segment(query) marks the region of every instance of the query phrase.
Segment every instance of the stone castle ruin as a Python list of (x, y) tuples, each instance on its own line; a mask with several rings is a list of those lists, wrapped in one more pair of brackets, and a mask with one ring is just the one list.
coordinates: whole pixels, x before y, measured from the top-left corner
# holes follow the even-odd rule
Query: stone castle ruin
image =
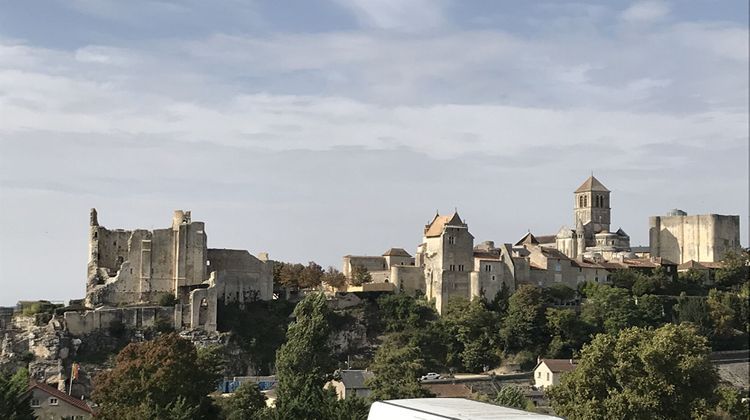
[(135, 327), (147, 326), (159, 319), (169, 318), (175, 329), (194, 328), (216, 331), (217, 303), (241, 302), (271, 299), (273, 291), (272, 276), (272, 263), (265, 252), (256, 257), (245, 250), (219, 249), (208, 248), (204, 222), (191, 221), (191, 211), (175, 210), (170, 228), (152, 230), (138, 229), (134, 230), (112, 229), (99, 225), (97, 209), (91, 209), (89, 232), (89, 253), (85, 305), (92, 310), (81, 312), (67, 312), (64, 319), (71, 332), (84, 333), (107, 326), (114, 319)]

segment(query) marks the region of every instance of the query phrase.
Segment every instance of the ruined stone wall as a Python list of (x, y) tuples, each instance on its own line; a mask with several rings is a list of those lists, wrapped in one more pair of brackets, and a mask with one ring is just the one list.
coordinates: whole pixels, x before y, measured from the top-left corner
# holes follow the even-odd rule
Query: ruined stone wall
[(209, 249), (207, 254), (208, 266), (208, 271), (216, 273), (215, 287), (217, 288), (217, 298), (225, 303), (234, 302), (244, 302), (257, 299), (266, 300), (272, 299), (273, 293), (273, 283), (272, 262), (268, 261), (267, 254), (263, 254), (265, 261), (255, 257), (245, 250), (217, 249)]
[(156, 326), (157, 319), (160, 318), (172, 325), (174, 325), (175, 307), (166, 307), (150, 306), (148, 307), (132, 307), (103, 309), (75, 312), (64, 312), (65, 327), (69, 333), (75, 336), (82, 336), (91, 333), (100, 329), (106, 329), (118, 322), (125, 326), (132, 328), (152, 328)]
[[(353, 266), (361, 266), (367, 269), (371, 273), (381, 273), (377, 276), (383, 277), (382, 273), (388, 271), (388, 266), (385, 257), (379, 256), (348, 256), (343, 257), (342, 272), (347, 278), (351, 278)], [(382, 282), (382, 277), (380, 281)]]

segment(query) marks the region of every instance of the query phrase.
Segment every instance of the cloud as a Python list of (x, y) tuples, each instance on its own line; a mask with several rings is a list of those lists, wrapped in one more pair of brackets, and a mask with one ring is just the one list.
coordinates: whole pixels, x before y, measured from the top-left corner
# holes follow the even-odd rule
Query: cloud
[(664, 19), (670, 12), (670, 8), (667, 2), (659, 0), (644, 0), (640, 1), (637, 1), (632, 4), (620, 14), (621, 19), (630, 22), (649, 22)]
[(447, 6), (447, 0), (414, 0), (410, 1), (392, 0), (334, 0), (341, 6), (351, 11), (361, 23), (367, 27), (408, 32), (416, 32), (438, 28), (446, 24), (444, 11)]

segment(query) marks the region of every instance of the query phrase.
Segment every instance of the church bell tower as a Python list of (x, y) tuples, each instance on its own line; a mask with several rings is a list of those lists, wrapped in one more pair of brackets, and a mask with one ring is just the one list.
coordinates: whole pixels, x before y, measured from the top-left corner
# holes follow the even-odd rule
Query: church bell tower
[(574, 219), (577, 225), (580, 221), (590, 233), (596, 233), (610, 230), (610, 216), (611, 212), (610, 203), (610, 191), (598, 180), (592, 174), (574, 193)]

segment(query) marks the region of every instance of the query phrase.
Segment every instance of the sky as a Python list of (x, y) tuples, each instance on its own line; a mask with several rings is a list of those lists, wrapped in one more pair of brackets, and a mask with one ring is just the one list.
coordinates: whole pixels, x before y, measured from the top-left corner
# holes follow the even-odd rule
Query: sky
[(369, 0), (239, 1), (0, 0), (0, 306), (24, 299), (67, 300), (85, 295), (89, 209), (97, 207), (100, 224), (109, 228), (166, 228), (174, 209), (192, 210), (193, 220), (205, 221), (209, 247), (248, 249), (253, 255), (267, 250), (272, 259), (340, 266), (342, 255), (379, 255), (390, 247), (402, 247), (413, 253), (434, 213), (460, 212), (477, 241), (514, 242), (526, 233), (554, 234), (564, 225), (573, 225), (573, 191), (592, 173), (612, 191), (612, 230), (623, 227), (634, 245), (648, 245), (648, 218), (678, 207), (692, 214), (712, 213), (741, 215), (742, 244), (748, 247), (748, 1), (740, 0), (632, 1)]

